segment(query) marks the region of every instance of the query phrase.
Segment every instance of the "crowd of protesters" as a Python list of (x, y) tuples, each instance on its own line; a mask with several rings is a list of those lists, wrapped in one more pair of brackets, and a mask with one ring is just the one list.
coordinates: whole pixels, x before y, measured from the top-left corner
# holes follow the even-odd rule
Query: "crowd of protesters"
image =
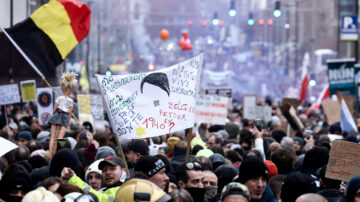
[[(226, 202), (237, 201), (280, 201), (284, 202), (325, 201), (360, 201), (360, 175), (354, 177), (348, 182), (332, 179), (325, 177), (326, 168), (333, 139), (341, 139), (345, 141), (358, 142), (357, 134), (342, 132), (339, 123), (328, 125), (322, 110), (316, 110), (308, 116), (305, 115), (306, 106), (298, 107), (298, 115), (306, 129), (290, 136), (286, 132), (286, 122), (276, 104), (268, 100), (259, 104), (272, 106), (272, 120), (264, 122), (261, 132), (254, 125), (254, 121), (242, 118), (241, 106), (234, 106), (229, 112), (226, 125), (199, 124), (193, 134), (189, 134), (188, 130), (180, 131), (158, 137), (131, 140), (120, 138), (121, 147), (125, 155), (126, 162), (122, 161), (114, 134), (111, 129), (109, 122), (105, 121), (105, 131), (97, 131), (91, 123), (87, 122), (82, 124), (71, 119), (63, 140), (57, 142), (57, 151), (51, 159), (49, 153), (50, 126), (39, 126), (36, 109), (33, 104), (10, 105), (3, 108), (0, 118), (0, 137), (15, 142), (19, 147), (3, 155), (0, 162), (1, 179), (0, 184), (0, 198), (4, 201), (23, 201), (27, 202), (48, 201), (141, 201), (213, 202), (220, 201)], [(191, 139), (191, 146), (189, 161), (185, 163), (187, 147)]]

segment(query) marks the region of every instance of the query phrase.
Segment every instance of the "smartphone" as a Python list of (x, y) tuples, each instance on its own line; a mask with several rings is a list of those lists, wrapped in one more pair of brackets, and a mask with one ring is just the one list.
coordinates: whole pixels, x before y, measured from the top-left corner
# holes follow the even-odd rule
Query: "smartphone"
[(66, 139), (57, 139), (57, 150), (64, 149), (62, 148), (67, 148), (67, 144)]
[(260, 133), (262, 130), (262, 120), (260, 119), (255, 119), (254, 122), (255, 126)]

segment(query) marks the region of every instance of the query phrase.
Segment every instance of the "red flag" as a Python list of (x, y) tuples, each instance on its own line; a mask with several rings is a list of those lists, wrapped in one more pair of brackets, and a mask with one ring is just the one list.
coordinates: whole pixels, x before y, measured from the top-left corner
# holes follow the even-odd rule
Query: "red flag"
[(330, 97), (330, 92), (328, 83), (323, 89), (320, 94), (315, 103), (314, 102), (308, 110), (307, 109), (306, 115), (308, 115), (316, 109), (320, 109), (321, 102), (326, 99)]
[(299, 100), (301, 102), (305, 101), (306, 97), (306, 95), (308, 87), (309, 79), (308, 75), (307, 68), (310, 64), (310, 57), (308, 52), (306, 52), (304, 56), (302, 68), (301, 81), (301, 90)]

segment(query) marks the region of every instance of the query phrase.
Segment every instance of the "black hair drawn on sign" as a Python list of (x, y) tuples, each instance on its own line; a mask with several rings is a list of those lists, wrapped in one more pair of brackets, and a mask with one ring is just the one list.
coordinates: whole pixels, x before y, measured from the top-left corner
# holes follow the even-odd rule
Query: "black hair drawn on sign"
[(143, 87), (144, 83), (148, 83), (159, 87), (165, 91), (166, 93), (167, 91), (168, 96), (170, 95), (170, 91), (168, 78), (166, 74), (164, 73), (159, 72), (158, 73), (154, 73), (147, 75), (141, 82), (141, 84), (140, 89), (142, 94), (143, 92)]

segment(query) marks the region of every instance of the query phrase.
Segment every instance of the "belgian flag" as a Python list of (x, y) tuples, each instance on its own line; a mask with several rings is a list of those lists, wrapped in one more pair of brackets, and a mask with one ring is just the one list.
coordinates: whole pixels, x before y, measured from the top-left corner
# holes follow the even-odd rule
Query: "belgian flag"
[(33, 13), (30, 17), (19, 23), (5, 30), (6, 32), (16, 43), (34, 64), (38, 69), (46, 75), (54, 75), (56, 66), (62, 63), (70, 52), (88, 35), (90, 27), (90, 21), (91, 11), (85, 4), (72, 0), (50, 0), (48, 3), (43, 5)]

